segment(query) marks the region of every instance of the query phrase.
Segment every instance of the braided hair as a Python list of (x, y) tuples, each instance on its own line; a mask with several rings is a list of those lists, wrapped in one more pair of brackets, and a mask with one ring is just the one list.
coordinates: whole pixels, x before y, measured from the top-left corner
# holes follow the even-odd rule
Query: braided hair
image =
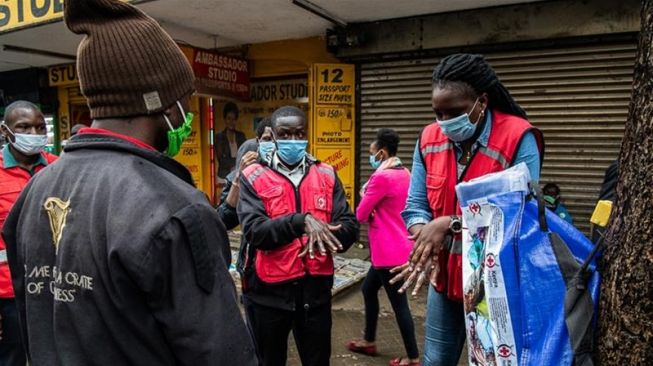
[(454, 54), (444, 58), (434, 69), (433, 74), (433, 87), (446, 88), (453, 87), (472, 88), (476, 95), (483, 93), (487, 93), (489, 100), (489, 104), (494, 108), (505, 113), (518, 116), (527, 119), (526, 112), (518, 105), (505, 87), (499, 80), (495, 72), (482, 55), (474, 54)]

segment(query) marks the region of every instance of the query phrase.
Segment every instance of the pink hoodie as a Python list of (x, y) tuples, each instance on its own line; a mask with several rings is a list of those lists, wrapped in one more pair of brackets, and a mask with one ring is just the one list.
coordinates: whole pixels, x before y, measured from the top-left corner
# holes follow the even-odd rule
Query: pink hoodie
[(410, 174), (407, 169), (399, 167), (387, 169), (378, 169), (370, 178), (365, 188), (365, 192), (356, 211), (357, 219), (363, 223), (369, 222), (369, 236), (372, 265), (376, 268), (384, 268), (397, 266), (405, 263), (414, 244), (408, 238), (409, 234), (400, 213), (405, 207), (410, 181)]

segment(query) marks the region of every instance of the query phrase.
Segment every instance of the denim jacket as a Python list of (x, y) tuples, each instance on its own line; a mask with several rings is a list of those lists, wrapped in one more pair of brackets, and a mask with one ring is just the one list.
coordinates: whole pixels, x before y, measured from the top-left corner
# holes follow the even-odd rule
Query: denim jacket
[[(408, 229), (417, 224), (425, 224), (434, 219), (428, 202), (426, 186), (426, 170), (422, 158), (418, 141), (414, 149), (412, 172), (410, 186), (405, 209), (402, 213), (402, 217)], [(540, 155), (536, 140), (533, 134), (528, 132), (525, 136), (517, 152), (513, 165), (525, 162), (529, 169), (532, 180), (539, 181), (540, 173)], [(487, 146), (492, 126), (492, 113), (486, 113), (486, 121), (484, 129), (472, 147), (472, 151), (476, 151), (479, 146)], [(462, 148), (459, 143), (454, 143), (456, 158), (459, 159), (462, 154)]]

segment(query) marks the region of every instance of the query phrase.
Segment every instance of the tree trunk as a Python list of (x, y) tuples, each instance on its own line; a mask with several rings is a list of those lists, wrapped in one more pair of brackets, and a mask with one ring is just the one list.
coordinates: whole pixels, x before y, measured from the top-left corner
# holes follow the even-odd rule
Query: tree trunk
[(642, 23), (634, 75), (633, 92), (620, 157), (620, 172), (615, 204), (606, 237), (606, 246), (601, 264), (603, 279), (601, 290), (599, 321), (598, 354), (597, 360), (600, 365), (653, 365), (653, 0), (644, 0), (641, 15)]

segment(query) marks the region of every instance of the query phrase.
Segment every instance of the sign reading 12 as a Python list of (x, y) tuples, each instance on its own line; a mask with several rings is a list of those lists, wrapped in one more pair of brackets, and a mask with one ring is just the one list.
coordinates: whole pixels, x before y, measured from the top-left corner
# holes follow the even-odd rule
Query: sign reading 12
[[(326, 83), (342, 83), (343, 81), (343, 76), (344, 72), (343, 69), (339, 68), (334, 68), (336, 69), (326, 69), (321, 72), (321, 73), (323, 77), (323, 82)], [(329, 74), (333, 74), (332, 75), (331, 81), (329, 81)]]

